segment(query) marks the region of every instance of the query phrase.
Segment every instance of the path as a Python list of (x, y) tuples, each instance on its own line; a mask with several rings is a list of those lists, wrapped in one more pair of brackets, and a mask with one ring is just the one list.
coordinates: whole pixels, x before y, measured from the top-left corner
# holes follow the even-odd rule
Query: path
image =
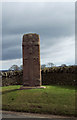
[[(74, 117), (60, 116), (56, 115), (52, 115), (40, 114), (28, 113), (22, 112), (18, 112), (6, 111), (2, 111), (2, 118), (49, 118), (46, 120), (49, 120), (53, 118), (63, 118), (63, 120), (64, 120), (65, 117), (65, 120), (71, 120), (71, 119), (68, 118), (72, 118), (72, 120), (74, 120), (76, 119)], [(67, 118), (68, 119), (66, 119), (66, 118)]]

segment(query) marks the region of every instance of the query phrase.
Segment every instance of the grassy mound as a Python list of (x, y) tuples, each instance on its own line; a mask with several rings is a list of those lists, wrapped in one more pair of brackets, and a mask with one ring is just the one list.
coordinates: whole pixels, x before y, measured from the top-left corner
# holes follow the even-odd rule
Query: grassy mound
[(46, 88), (44, 89), (33, 89), (19, 90), (15, 90), (21, 87), (18, 85), (14, 85), (16, 86), (12, 86), (2, 87), (2, 108), (3, 110), (20, 111), (26, 112), (41, 113), (49, 114), (66, 115), (75, 115), (75, 91), (74, 87), (70, 87), (56, 86), (46, 86)]

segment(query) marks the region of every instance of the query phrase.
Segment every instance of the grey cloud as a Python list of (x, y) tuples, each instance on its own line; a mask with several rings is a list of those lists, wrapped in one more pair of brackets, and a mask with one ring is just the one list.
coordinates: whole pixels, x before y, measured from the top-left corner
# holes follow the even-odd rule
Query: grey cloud
[(17, 46), (13, 47), (15, 46), (11, 47), (9, 49), (9, 46), (6, 50), (4, 49), (3, 48), (2, 55), (2, 59), (4, 60), (15, 59), (23, 57), (22, 56), (21, 51), (23, 50), (19, 49), (21, 48)]
[(21, 58), (22, 56), (22, 42), (21, 35), (12, 35), (10, 36), (11, 35), (3, 37), (2, 44), (2, 60), (7, 60), (12, 59)]
[[(21, 53), (22, 35), (25, 33), (31, 32), (35, 32), (39, 34), (40, 35), (41, 51), (51, 47), (54, 45), (58, 45), (56, 44), (62, 40), (58, 38), (68, 37), (74, 35), (74, 4), (72, 3), (36, 3), (3, 3), (3, 7), (2, 18), (3, 18), (2, 22), (3, 30), (2, 28), (3, 36), (3, 56), (3, 60), (13, 59), (20, 58), (22, 57)], [(16, 46), (19, 46), (19, 49), (16, 48)], [(42, 55), (45, 53), (41, 52)]]
[(50, 6), (49, 4), (42, 7), (38, 2), (38, 5), (34, 3), (33, 5), (32, 5), (28, 3), (28, 7), (26, 3), (22, 3), (22, 6), (21, 3), (15, 4), (17, 3), (10, 3), (8, 6), (8, 2), (5, 7), (5, 5), (4, 3), (3, 10), (3, 32), (6, 34), (15, 34), (20, 33), (18, 34), (26, 32), (33, 31), (33, 32), (36, 31), (40, 33), (42, 32), (45, 35), (50, 35), (51, 32), (53, 37), (55, 34), (55, 36), (68, 35), (74, 33), (73, 29), (71, 29), (73, 26), (74, 20), (74, 16), (73, 11), (74, 13), (74, 9), (73, 7), (71, 11), (71, 7), (72, 7), (70, 3), (69, 3), (67, 8), (66, 4), (56, 4), (56, 2), (54, 6), (53, 2)]

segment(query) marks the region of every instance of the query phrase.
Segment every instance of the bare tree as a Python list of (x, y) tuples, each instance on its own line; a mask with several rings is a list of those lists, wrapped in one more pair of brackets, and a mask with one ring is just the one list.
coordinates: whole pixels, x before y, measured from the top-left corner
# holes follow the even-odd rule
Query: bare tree
[(46, 66), (47, 65), (43, 64), (42, 63), (41, 68), (45, 68)]
[(49, 67), (53, 67), (54, 65), (54, 64), (49, 62), (48, 65)]
[(20, 68), (16, 65), (12, 65), (9, 69), (10, 70), (18, 71), (19, 69)]
[(61, 67), (66, 67), (67, 65), (66, 64), (62, 64)]
[(20, 65), (19, 69), (22, 70), (23, 70), (23, 65)]

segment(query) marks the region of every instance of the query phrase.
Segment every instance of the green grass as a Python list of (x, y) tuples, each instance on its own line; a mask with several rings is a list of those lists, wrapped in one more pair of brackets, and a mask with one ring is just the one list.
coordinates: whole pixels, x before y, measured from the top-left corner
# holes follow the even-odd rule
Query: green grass
[(49, 114), (66, 115), (73, 115), (74, 117), (75, 113), (75, 91), (74, 87), (62, 86), (64, 87), (60, 86), (46, 86), (46, 88), (44, 89), (34, 89), (18, 90), (12, 91), (12, 90), (20, 88), (19, 84), (18, 86), (15, 85), (13, 86), (2, 87), (2, 93), (3, 91), (2, 98), (2, 109), (4, 110), (21, 111), (25, 112), (42, 113)]

